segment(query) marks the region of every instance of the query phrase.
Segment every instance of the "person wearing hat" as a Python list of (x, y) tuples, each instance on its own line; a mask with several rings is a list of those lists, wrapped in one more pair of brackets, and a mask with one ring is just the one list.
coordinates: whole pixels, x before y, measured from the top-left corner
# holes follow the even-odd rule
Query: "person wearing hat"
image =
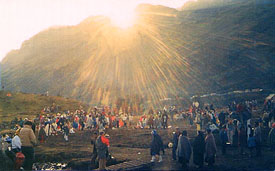
[(204, 136), (202, 131), (198, 131), (198, 135), (195, 139), (193, 145), (193, 163), (201, 168), (203, 167), (204, 159), (205, 147), (205, 143)]
[(189, 163), (189, 162), (192, 152), (191, 146), (188, 138), (187, 137), (187, 131), (184, 130), (182, 133), (182, 134), (179, 138), (177, 152), (178, 159), (180, 163), (181, 163), (183, 168), (186, 168), (188, 163)]
[(208, 164), (208, 166), (213, 166), (213, 165), (215, 162), (215, 157), (217, 150), (217, 149), (214, 136), (213, 135), (211, 130), (209, 129), (207, 129), (207, 135), (205, 139), (205, 150), (206, 154), (205, 156), (205, 160)]
[(180, 135), (180, 131), (178, 127), (176, 127), (176, 131), (174, 132), (173, 133), (173, 142), (172, 155), (172, 159), (175, 160), (176, 160), (176, 153), (178, 142), (179, 137)]
[(32, 170), (32, 167), (34, 159), (34, 146), (35, 146), (37, 142), (36, 141), (36, 137), (32, 129), (32, 122), (30, 121), (25, 121), (24, 126), (20, 131), (19, 136), (21, 140), (22, 146), (21, 148), (22, 152), (25, 156), (25, 160), (23, 166), (24, 169), (27, 170)]
[(108, 153), (108, 149), (110, 145), (109, 141), (110, 140), (103, 135), (105, 134), (103, 130), (100, 130), (99, 133), (99, 135), (96, 141), (97, 154), (99, 162), (99, 170), (105, 170), (106, 166), (107, 159)]
[(270, 145), (271, 150), (274, 152), (275, 150), (275, 122), (274, 124), (273, 122), (272, 127), (269, 133), (268, 137), (268, 141)]
[(162, 157), (160, 153), (160, 151), (162, 151), (164, 155), (164, 150), (162, 138), (157, 134), (156, 130), (154, 130), (150, 133), (152, 134), (152, 139), (150, 151), (152, 158), (151, 162), (155, 162), (156, 156), (159, 156), (159, 162), (162, 162)]

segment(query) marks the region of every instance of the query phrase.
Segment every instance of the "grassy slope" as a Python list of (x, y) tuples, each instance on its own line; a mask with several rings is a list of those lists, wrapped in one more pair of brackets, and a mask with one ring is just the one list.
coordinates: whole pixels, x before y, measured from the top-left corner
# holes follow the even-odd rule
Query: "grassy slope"
[(48, 96), (50, 97), (39, 95), (41, 94), (31, 94), (15, 93), (11, 93), (12, 95), (11, 97), (7, 97), (8, 92), (4, 91), (0, 91), (0, 121), (9, 121), (13, 119), (15, 118), (13, 117), (22, 117), (22, 118), (26, 117), (31, 118), (35, 116), (40, 113), (42, 109), (46, 106), (51, 106), (54, 102), (57, 106), (61, 106), (61, 110), (74, 110), (79, 109), (80, 105), (84, 106), (81, 102), (71, 99), (64, 98), (55, 96)]

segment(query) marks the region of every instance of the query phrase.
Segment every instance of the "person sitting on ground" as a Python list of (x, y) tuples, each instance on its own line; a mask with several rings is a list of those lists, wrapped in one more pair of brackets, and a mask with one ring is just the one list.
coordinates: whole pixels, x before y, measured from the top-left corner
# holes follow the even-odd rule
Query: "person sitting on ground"
[(183, 131), (181, 136), (179, 137), (177, 153), (178, 159), (180, 163), (181, 163), (183, 168), (186, 168), (188, 163), (189, 163), (190, 158), (192, 153), (191, 146), (188, 138), (187, 137), (187, 131)]
[(162, 138), (157, 134), (156, 130), (154, 130), (150, 133), (152, 134), (152, 139), (150, 151), (152, 158), (151, 162), (155, 162), (156, 156), (159, 156), (159, 162), (162, 162), (162, 157), (160, 153), (160, 151), (162, 151), (164, 155), (164, 150)]

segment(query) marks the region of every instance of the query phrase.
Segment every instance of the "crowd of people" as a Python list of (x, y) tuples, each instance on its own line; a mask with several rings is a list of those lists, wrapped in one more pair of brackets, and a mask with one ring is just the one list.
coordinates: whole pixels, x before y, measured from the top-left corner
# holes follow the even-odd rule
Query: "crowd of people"
[[(255, 100), (237, 104), (234, 102), (230, 104), (227, 112), (222, 111), (218, 112), (215, 110), (213, 105), (203, 107), (199, 107), (198, 102), (193, 104), (189, 111), (184, 117), (188, 118), (190, 125), (196, 124), (197, 132), (196, 138), (190, 144), (190, 140), (187, 135), (187, 131), (185, 130), (181, 132), (178, 127), (173, 134), (172, 142), (167, 145), (172, 148), (172, 159), (177, 160), (181, 163), (183, 168), (186, 168), (190, 160), (192, 152), (193, 154), (193, 163), (199, 167), (197, 168), (202, 168), (205, 162), (211, 167), (215, 162), (215, 158), (217, 151), (216, 142), (220, 142), (222, 155), (226, 155), (226, 151), (229, 146), (239, 148), (239, 155), (247, 155), (251, 157), (255, 156), (259, 158), (262, 154), (263, 139), (267, 138), (265, 143), (269, 145), (270, 149), (274, 152), (275, 136), (275, 129), (274, 102), (270, 103), (267, 111), (265, 107), (262, 112), (264, 113), (263, 117), (257, 118), (252, 118), (252, 109), (257, 110), (257, 103)], [(155, 149), (154, 148), (162, 143), (161, 137), (156, 139), (154, 135), (151, 145), (151, 149)], [(263, 135), (262, 129), (268, 130), (268, 135)], [(245, 148), (249, 149), (249, 153), (245, 153)], [(159, 150), (156, 154), (160, 155), (160, 159), (162, 159)], [(154, 161), (155, 157), (152, 153), (152, 161)], [(217, 135), (215, 139), (213, 133)], [(205, 132), (207, 136), (203, 136)], [(159, 143), (155, 143), (155, 141), (159, 141)], [(273, 107), (269, 107), (273, 105)], [(156, 148), (159, 149), (163, 148)]]
[[(172, 149), (172, 159), (177, 160), (186, 168), (189, 162), (192, 152), (194, 164), (201, 168), (206, 161), (210, 167), (215, 163), (215, 156), (217, 151), (216, 142), (213, 134), (219, 135), (218, 138), (221, 143), (221, 150), (223, 155), (226, 155), (226, 150), (228, 146), (234, 146), (239, 147), (240, 152), (243, 156), (246, 146), (250, 151), (249, 156), (253, 155), (256, 148), (256, 156), (261, 156), (261, 148), (263, 140), (262, 128), (264, 127), (269, 130), (268, 141), (272, 150), (275, 151), (275, 135), (274, 102), (267, 103), (268, 107), (264, 107), (263, 111), (263, 117), (256, 119), (252, 118), (252, 110), (257, 109), (257, 101), (247, 101), (243, 103), (232, 102), (228, 107), (228, 110), (224, 111), (215, 109), (214, 105), (209, 105), (201, 106), (198, 102), (194, 102), (187, 112), (174, 106), (166, 107), (161, 110), (154, 111), (151, 109), (148, 113), (134, 116), (132, 113), (126, 113), (116, 112), (109, 107), (98, 108), (94, 108), (88, 112), (81, 108), (73, 112), (67, 110), (59, 113), (59, 109), (55, 107), (45, 107), (39, 115), (32, 120), (28, 119), (17, 118), (12, 121), (15, 125), (15, 135), (7, 134), (0, 136), (1, 151), (7, 154), (13, 161), (18, 163), (14, 167), (24, 167), (25, 170), (31, 170), (34, 159), (34, 146), (38, 143), (36, 139), (43, 144), (49, 136), (55, 136), (59, 134), (63, 134), (65, 142), (69, 141), (69, 135), (85, 130), (93, 130), (95, 134), (93, 138), (94, 149), (92, 161), (98, 158), (100, 170), (106, 168), (106, 162), (108, 155), (108, 148), (110, 144), (108, 137), (103, 130), (128, 128), (139, 129), (153, 129), (152, 134), (151, 150), (152, 162), (158, 158), (161, 163), (163, 160), (161, 153), (165, 153), (162, 139), (158, 134), (158, 129), (164, 129), (171, 128), (174, 122), (179, 119), (184, 119), (188, 120), (191, 126), (195, 125), (197, 130), (198, 135), (191, 144), (186, 131), (181, 132), (177, 127), (173, 135), (172, 143), (169, 145)], [(25, 156), (24, 164), (20, 163), (19, 156)], [(203, 134), (206, 133), (206, 138)]]

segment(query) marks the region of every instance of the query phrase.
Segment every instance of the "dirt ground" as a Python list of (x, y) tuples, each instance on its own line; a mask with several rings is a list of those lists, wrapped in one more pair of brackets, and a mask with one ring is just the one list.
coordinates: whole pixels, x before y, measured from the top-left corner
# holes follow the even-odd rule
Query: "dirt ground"
[[(90, 164), (90, 159), (93, 147), (90, 142), (92, 133), (91, 129), (83, 131), (79, 131), (74, 134), (70, 134), (69, 138), (69, 142), (65, 142), (61, 134), (56, 136), (49, 137), (45, 143), (39, 145), (35, 148), (36, 158), (36, 162), (68, 162), (70, 167), (73, 169), (82, 170), (86, 170), (95, 168), (97, 167)], [(108, 163), (108, 165), (131, 160), (140, 159), (148, 161), (151, 159), (150, 153), (151, 131), (150, 129), (128, 129), (123, 129), (109, 130), (105, 131), (110, 135), (110, 152), (115, 159), (114, 163)], [(246, 155), (240, 155), (237, 148), (238, 147), (229, 147), (225, 156), (222, 156), (220, 146), (218, 145), (218, 151), (215, 166), (211, 168), (204, 166), (203, 170), (275, 170), (275, 156), (265, 144), (262, 149), (263, 153), (262, 157), (256, 157), (248, 158), (248, 149), (246, 149)], [(172, 161), (171, 153), (172, 149), (166, 148), (163, 163), (155, 163), (151, 170), (181, 170), (180, 164), (175, 161)], [(187, 130), (191, 143), (195, 135), (195, 127), (190, 125), (185, 121), (177, 121), (173, 126), (179, 126), (181, 130)], [(172, 133), (174, 129), (173, 127), (165, 130), (161, 129), (157, 130), (163, 139), (165, 145), (172, 141)], [(194, 164), (193, 165), (192, 156), (188, 167), (192, 170), (197, 170)]]

